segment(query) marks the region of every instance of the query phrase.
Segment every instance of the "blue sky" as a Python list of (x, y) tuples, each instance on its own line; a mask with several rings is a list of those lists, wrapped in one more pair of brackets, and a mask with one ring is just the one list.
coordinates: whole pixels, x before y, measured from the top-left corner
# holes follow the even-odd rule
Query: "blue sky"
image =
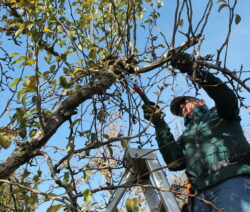
[[(250, 32), (250, 5), (248, 0), (239, 1), (236, 13), (240, 14), (242, 20), (237, 26), (233, 24), (232, 34), (229, 47), (228, 60), (227, 67), (233, 70), (238, 70), (242, 64), (245, 70), (250, 70), (250, 63), (249, 56), (250, 44), (249, 40)], [(205, 40), (203, 43), (201, 50), (201, 55), (211, 54), (215, 54), (221, 43), (225, 38), (227, 27), (227, 13), (224, 8), (220, 14), (214, 7), (213, 15), (210, 17), (209, 22), (205, 31)], [(158, 24), (161, 30), (168, 38), (171, 37), (172, 24), (171, 20), (174, 12), (174, 4), (170, 1), (163, 1), (164, 5), (160, 10), (161, 16), (158, 22)], [(180, 75), (178, 82), (177, 93), (167, 87), (161, 96), (160, 100), (164, 101), (168, 105), (170, 102), (173, 95), (181, 95), (186, 90), (186, 86), (184, 77)], [(48, 145), (53, 145), (64, 148), (67, 143), (66, 137), (68, 136), (68, 123), (66, 123), (57, 132), (48, 143)], [(164, 109), (166, 115), (166, 120), (170, 125), (173, 134), (177, 137), (183, 129), (182, 118), (177, 118), (171, 115), (168, 108)], [(249, 122), (249, 109), (241, 109), (242, 124), (245, 130), (249, 140), (250, 129)], [(202, 91), (200, 97), (206, 100), (209, 107), (214, 105), (213, 101)], [(156, 91), (156, 88), (150, 90), (148, 94), (149, 97), (152, 101), (156, 101), (157, 96), (153, 93)], [(201, 11), (200, 8), (204, 7), (203, 1), (197, 2), (196, 0), (194, 7), (195, 11)], [(139, 46), (143, 46), (145, 37), (144, 30), (139, 33), (140, 40)], [(179, 34), (176, 42), (176, 46), (180, 45), (185, 40), (184, 36)], [(243, 90), (242, 95), (246, 98), (245, 103), (249, 105), (250, 101), (249, 93)], [(0, 160), (4, 160), (10, 151), (1, 151)], [(141, 76), (143, 86), (146, 82), (145, 78), (149, 75), (146, 74)], [(5, 94), (1, 93), (0, 98), (5, 99), (7, 98)], [(45, 211), (43, 206), (36, 211), (42, 212)], [(154, 133), (154, 129), (151, 127), (148, 132)], [(13, 51), (15, 52), (23, 50), (14, 48)], [(246, 77), (250, 77), (250, 73), (246, 73)], [(4, 123), (4, 119), (2, 119), (0, 124)], [(42, 189), (43, 190), (47, 189), (45, 185)], [(134, 133), (139, 130), (135, 128)], [(88, 122), (88, 117), (84, 119)], [(215, 7), (218, 7), (215, 1)], [(8, 46), (8, 48), (13, 48), (12, 46)], [(4, 42), (3, 46), (8, 42)], [(154, 148), (158, 148), (155, 144)], [(44, 164), (40, 164), (42, 168)], [(155, 140), (152, 142), (156, 144)], [(150, 146), (146, 147), (150, 149)], [(100, 182), (100, 179), (96, 180)], [(0, 106), (2, 106), (0, 101)]]

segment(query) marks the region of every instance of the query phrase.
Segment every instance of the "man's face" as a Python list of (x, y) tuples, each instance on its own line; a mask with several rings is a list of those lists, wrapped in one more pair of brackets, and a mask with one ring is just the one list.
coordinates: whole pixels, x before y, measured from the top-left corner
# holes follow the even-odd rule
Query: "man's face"
[(201, 106), (205, 105), (205, 101), (202, 99), (198, 100), (200, 99), (188, 99), (184, 102), (186, 103), (180, 104), (181, 116), (183, 117), (187, 115), (192, 115), (192, 109), (197, 106)]

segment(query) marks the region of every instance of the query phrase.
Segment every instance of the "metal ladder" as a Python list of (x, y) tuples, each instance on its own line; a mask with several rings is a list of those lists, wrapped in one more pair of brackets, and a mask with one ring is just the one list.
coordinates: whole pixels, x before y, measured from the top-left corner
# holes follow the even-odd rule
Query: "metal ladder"
[[(127, 169), (120, 184), (138, 182), (135, 180), (139, 179), (139, 183), (143, 185), (153, 185), (152, 181), (150, 180), (150, 176), (153, 181), (155, 187), (166, 189), (170, 188), (170, 185), (164, 173), (161, 168), (159, 161), (154, 150), (144, 149), (128, 148), (125, 155), (125, 159), (127, 164), (131, 164), (131, 168)], [(157, 190), (151, 187), (152, 188), (143, 188), (145, 198), (148, 204), (149, 208), (151, 212), (180, 212), (180, 209), (174, 196), (171, 192)], [(127, 188), (123, 187), (124, 188), (119, 188), (114, 192), (108, 205), (105, 210), (107, 212), (112, 212), (116, 211), (119, 202), (123, 196)]]

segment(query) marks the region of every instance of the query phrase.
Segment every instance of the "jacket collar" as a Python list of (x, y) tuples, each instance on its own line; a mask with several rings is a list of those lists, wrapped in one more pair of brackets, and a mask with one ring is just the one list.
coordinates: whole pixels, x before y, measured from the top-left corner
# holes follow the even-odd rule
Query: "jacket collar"
[(208, 108), (205, 104), (204, 106), (197, 106), (192, 109), (192, 115), (190, 116), (188, 115), (184, 117), (184, 125), (186, 126), (192, 123), (196, 123), (200, 121), (200, 120), (203, 116), (208, 110)]

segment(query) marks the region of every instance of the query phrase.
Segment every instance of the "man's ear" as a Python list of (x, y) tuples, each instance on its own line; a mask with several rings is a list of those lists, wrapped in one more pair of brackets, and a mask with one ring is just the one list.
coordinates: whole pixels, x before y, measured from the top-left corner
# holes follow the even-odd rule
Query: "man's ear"
[(201, 99), (199, 101), (199, 105), (201, 106), (205, 105), (205, 100)]

